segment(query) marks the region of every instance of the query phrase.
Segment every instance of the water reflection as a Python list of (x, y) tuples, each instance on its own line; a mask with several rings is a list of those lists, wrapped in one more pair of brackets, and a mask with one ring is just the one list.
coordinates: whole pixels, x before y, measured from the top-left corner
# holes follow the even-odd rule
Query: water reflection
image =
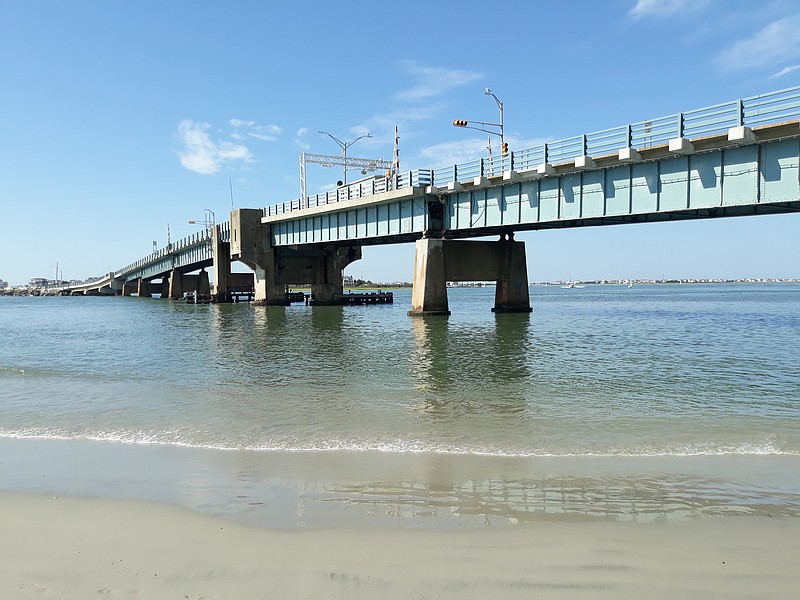
[(496, 315), (493, 320), (462, 325), (445, 318), (420, 318), (412, 320), (413, 347), (409, 355), (409, 368), (415, 389), (422, 395), (418, 410), (432, 415), (478, 413), (496, 418), (507, 414), (518, 414), (524, 411), (531, 378), (531, 358), (537, 352), (531, 341), (531, 315), (525, 313)]
[(546, 521), (620, 521), (652, 522), (715, 517), (749, 516), (800, 517), (800, 504), (795, 494), (752, 481), (662, 473), (620, 475), (558, 474), (526, 474), (509, 472), (510, 477), (467, 470), (453, 461), (452, 457), (429, 455), (422, 459), (427, 465), (424, 475), (412, 477), (394, 472), (390, 458), (385, 460), (388, 477), (363, 471), (364, 464), (356, 460), (351, 466), (364, 477), (358, 479), (338, 475), (341, 464), (323, 475), (320, 464), (303, 474), (312, 478), (304, 481), (273, 477), (250, 465), (245, 466), (237, 479), (237, 504), (226, 508), (251, 522), (275, 526), (320, 527), (334, 520), (338, 523), (372, 523), (381, 526), (416, 527), (430, 525), (441, 528), (513, 524)]

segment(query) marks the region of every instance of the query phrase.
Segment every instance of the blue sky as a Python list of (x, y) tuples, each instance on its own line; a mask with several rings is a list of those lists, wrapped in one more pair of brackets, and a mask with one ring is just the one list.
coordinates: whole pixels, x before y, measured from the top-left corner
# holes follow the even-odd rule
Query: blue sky
[[(299, 2), (0, 0), (0, 201), (3, 229), (0, 239), (0, 277), (13, 284), (54, 275), (56, 262), (66, 279), (95, 276), (123, 266), (165, 244), (169, 225), (173, 241), (197, 230), (188, 220), (202, 219), (207, 208), (224, 221), (231, 207), (230, 186), (235, 207), (261, 207), (299, 196), (299, 153), (337, 154), (339, 149), (320, 129), (346, 140), (371, 132), (348, 151), (351, 156), (391, 158), (394, 124), (399, 127), (402, 169), (432, 168), (480, 157), (486, 140), (481, 133), (451, 127), (454, 118), (494, 121), (498, 110), (483, 90), (489, 86), (505, 104), (506, 137), (512, 150), (800, 84), (800, 7), (793, 1), (657, 0), (457, 2)], [(530, 280), (647, 277), (800, 277), (800, 214), (525, 233)], [(349, 274), (381, 281), (411, 280), (414, 244), (364, 249), (364, 258), (347, 268)], [(308, 193), (330, 189), (341, 172), (309, 165)]]

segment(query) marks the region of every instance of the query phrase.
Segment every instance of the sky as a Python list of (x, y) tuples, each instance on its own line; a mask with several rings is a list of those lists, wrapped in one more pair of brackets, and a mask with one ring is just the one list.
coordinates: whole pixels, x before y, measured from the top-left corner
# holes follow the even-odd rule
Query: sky
[[(321, 129), (345, 141), (370, 133), (348, 150), (348, 156), (391, 159), (395, 125), (399, 131), (401, 169), (435, 168), (478, 158), (486, 152), (484, 134), (451, 126), (455, 118), (494, 122), (498, 106), (482, 92), (488, 87), (504, 102), (505, 134), (511, 150), (800, 85), (800, 4), (782, 0), (606, 0), (473, 2), (401, 1), (396, 3), (303, 1), (283, 2), (200, 0), (0, 0), (0, 278), (16, 286), (36, 277), (83, 279), (123, 267), (167, 243), (199, 231), (189, 220), (201, 221), (213, 212), (217, 221), (228, 220), (231, 208), (259, 208), (299, 197), (299, 153), (338, 154), (340, 149)], [(529, 232), (516, 236), (526, 244), (530, 280), (627, 278), (800, 277), (800, 214)], [(350, 265), (345, 273), (379, 282), (412, 280), (414, 244), (363, 248), (363, 259)], [(306, 183), (309, 194), (333, 188), (342, 171), (309, 164)]]

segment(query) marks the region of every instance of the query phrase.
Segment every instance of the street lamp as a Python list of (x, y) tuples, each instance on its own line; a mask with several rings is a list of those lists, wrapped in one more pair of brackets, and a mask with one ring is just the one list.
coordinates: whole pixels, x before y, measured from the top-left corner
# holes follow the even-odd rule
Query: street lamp
[(208, 214), (204, 215), (203, 221), (189, 220), (188, 223), (191, 224), (201, 224), (205, 226), (208, 232), (209, 236), (211, 236), (213, 228), (215, 224), (215, 212), (207, 208), (203, 210)]
[(339, 145), (343, 152), (344, 161), (343, 174), (343, 184), (347, 185), (347, 148), (363, 138), (372, 138), (371, 134), (367, 133), (347, 142), (344, 142), (327, 132), (321, 130), (317, 132), (329, 136), (338, 145)]
[(494, 99), (498, 107), (500, 120), (499, 125), (500, 133), (501, 147), (503, 147), (504, 139), (504, 131), (503, 106), (503, 102), (497, 98), (497, 96), (488, 88), (486, 88), (484, 94), (489, 95)]
[[(459, 119), (453, 120), (453, 126), (474, 129), (492, 135), (497, 135), (500, 137), (502, 154), (505, 155), (508, 151), (508, 147), (504, 140), (504, 126), (503, 103), (489, 88), (486, 88), (484, 94), (492, 97), (498, 106), (500, 119), (498, 123), (493, 123), (474, 121), (470, 121)], [(489, 128), (498, 128), (496, 130)]]

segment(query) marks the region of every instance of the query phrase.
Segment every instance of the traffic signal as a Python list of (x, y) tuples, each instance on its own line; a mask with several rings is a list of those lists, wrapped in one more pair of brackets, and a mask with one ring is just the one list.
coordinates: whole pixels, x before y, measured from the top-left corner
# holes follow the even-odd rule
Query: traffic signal
[(501, 151), (503, 155), (509, 154), (508, 153), (508, 143), (504, 142), (503, 142), (501, 146)]
[(454, 126), (459, 127), (466, 127), (468, 122), (469, 121), (456, 119), (452, 122)]

